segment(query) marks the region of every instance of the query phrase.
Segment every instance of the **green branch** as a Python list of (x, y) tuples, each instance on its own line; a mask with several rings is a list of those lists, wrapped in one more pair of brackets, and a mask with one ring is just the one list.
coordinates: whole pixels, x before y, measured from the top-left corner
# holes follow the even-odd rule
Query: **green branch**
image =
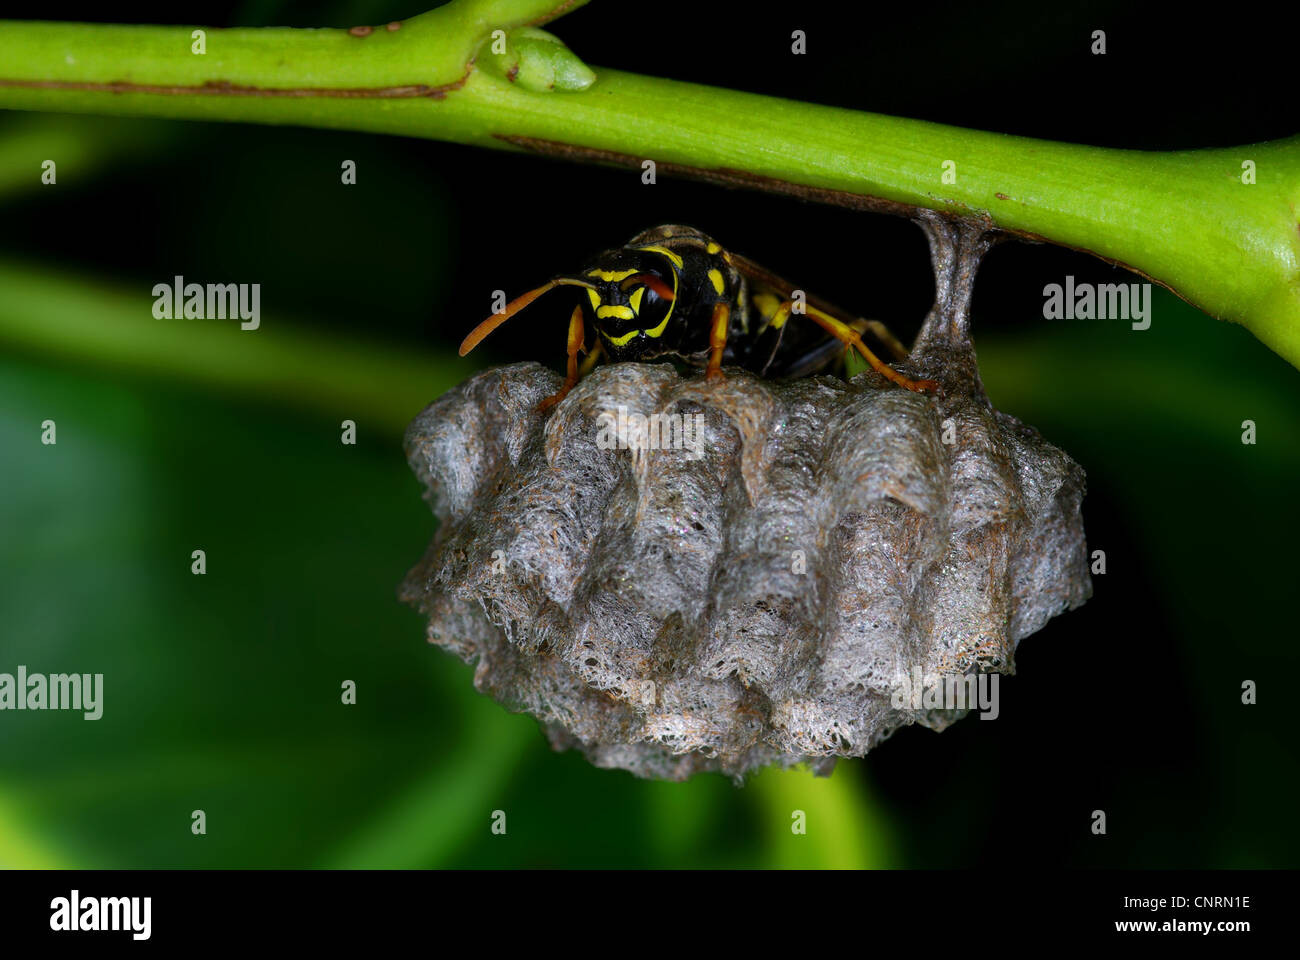
[[(0, 21), (0, 108), (301, 125), (423, 137), (632, 166), (653, 159), (659, 173), (688, 175), (845, 205), (903, 213), (928, 208), (1086, 251), (1144, 274), (1215, 316), (1241, 322), (1291, 363), (1300, 367), (1300, 137), (1232, 149), (1172, 152), (1114, 150), (999, 135), (586, 67), (558, 41), (535, 28), (584, 0), (460, 0), (400, 24), (348, 31), (269, 28), (205, 31), (205, 53), (194, 53), (193, 27), (148, 27)], [(1255, 183), (1242, 182), (1245, 163), (1253, 164)]]

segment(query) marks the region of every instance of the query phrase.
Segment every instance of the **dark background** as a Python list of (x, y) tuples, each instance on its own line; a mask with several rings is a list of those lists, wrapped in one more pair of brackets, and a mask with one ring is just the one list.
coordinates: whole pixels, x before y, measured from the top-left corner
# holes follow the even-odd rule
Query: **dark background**
[[(1044, 284), (1136, 280), (1084, 254), (1014, 241), (992, 251), (976, 285), (973, 328), (993, 403), (1036, 427), (1087, 469), (1086, 531), (1109, 561), (1091, 602), (1023, 641), (995, 723), (967, 719), (940, 735), (910, 728), (824, 782), (803, 771), (764, 775), (740, 790), (718, 776), (678, 785), (646, 783), (547, 750), (534, 724), (472, 694), (469, 668), (424, 645), (421, 618), (395, 603), (394, 588), (433, 530), (400, 452), (400, 428), (420, 404), (368, 419), (300, 373), (321, 367), (317, 351), (357, 349), (356, 375), (383, 411), (401, 359), (429, 365), (427, 399), (479, 365), (533, 358), (562, 364), (566, 307), (543, 300), (459, 367), (448, 359), (500, 287), (514, 295), (655, 223), (686, 222), (830, 300), (914, 334), (934, 292), (922, 233), (907, 221), (672, 180), (434, 142), (312, 130), (0, 113), (0, 164), (40, 164), (36, 144), (67, 137), (83, 151), (86, 176), (0, 188), (0, 557), (0, 670), (105, 672), (105, 719), (92, 724), (67, 715), (0, 714), (0, 863), (83, 866), (783, 865), (1292, 867), (1300, 856), (1295, 739), (1283, 711), (1294, 674), (1295, 488), (1300, 375), (1249, 335), (1155, 289), (1152, 329), (1134, 333), (1124, 321), (1044, 321)], [(793, 14), (757, 13), (752, 3), (593, 3), (550, 25), (589, 64), (1032, 137), (1141, 149), (1230, 146), (1297, 133), (1294, 38), (1261, 7), (1241, 15), (1100, 3), (1063, 11), (1032, 3), (858, 5), (801, 3)], [(143, 364), (105, 347), (35, 344), (11, 334), (13, 317), (74, 310), (92, 342), (111, 341), (119, 302), (148, 314), (151, 285), (174, 277), (262, 283), (265, 336), (232, 334), (241, 350), (264, 350), (277, 326), (297, 332), (271, 366), (206, 382), (187, 373), (186, 343)], [(417, 13), (396, 3), (266, 3), (7, 5), (9, 18), (348, 27)], [(788, 835), (793, 808), (811, 811), (809, 837)], [(359, 420), (359, 446), (338, 444), (340, 418)], [(60, 422), (56, 449), (36, 442), (45, 416)], [(189, 551), (208, 549), (208, 576), (189, 575)], [(337, 704), (343, 678), (358, 681), (358, 706)], [(510, 814), (508, 837), (488, 833), (491, 810)], [(358, 185), (339, 187), (339, 163), (357, 161)], [(209, 835), (189, 834), (193, 808), (208, 811)], [(1240, 705), (1245, 679), (1260, 683), (1259, 706)], [(807, 31), (808, 55), (789, 54), (794, 28)], [(1090, 55), (1092, 30), (1107, 31), (1107, 55)], [(1258, 423), (1258, 445), (1239, 442), (1244, 418)], [(1108, 813), (1108, 835), (1089, 832), (1094, 809)]]

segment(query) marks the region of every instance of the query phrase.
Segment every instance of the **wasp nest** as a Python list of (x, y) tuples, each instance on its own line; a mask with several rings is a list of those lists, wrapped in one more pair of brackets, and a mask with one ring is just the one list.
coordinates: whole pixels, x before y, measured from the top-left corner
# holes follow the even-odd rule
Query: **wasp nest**
[(534, 363), (482, 372), (424, 409), (407, 430), (406, 452), (440, 523), (434, 543), (403, 584), (402, 598), (429, 615), (428, 639), (477, 664), (474, 685), (504, 704), (538, 717), (556, 748), (577, 747), (596, 765), (677, 781), (705, 769), (739, 776), (761, 764), (806, 762), (826, 773), (838, 756), (861, 756), (901, 726), (915, 721), (940, 730), (965, 711), (926, 709), (895, 694), (906, 679), (1012, 671), (1017, 641), (1091, 595), (1080, 509), (1085, 486), (1082, 468), (1028, 427), (991, 408), (980, 383), (966, 322), (973, 271), (987, 242), (978, 234), (936, 219), (930, 223), (939, 298), (902, 372), (941, 382), (937, 397), (908, 392), (869, 371), (847, 382), (824, 376), (777, 383), (730, 370), (722, 382), (679, 376), (671, 365), (615, 364), (597, 368), (548, 414), (537, 405), (560, 386), (559, 376)]

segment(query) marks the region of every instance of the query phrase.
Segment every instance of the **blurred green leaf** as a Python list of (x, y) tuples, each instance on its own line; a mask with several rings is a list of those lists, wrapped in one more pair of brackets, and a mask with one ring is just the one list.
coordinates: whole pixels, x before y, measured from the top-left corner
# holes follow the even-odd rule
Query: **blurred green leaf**
[[(806, 769), (766, 769), (756, 776), (749, 787), (756, 795), (768, 824), (768, 865), (783, 868), (804, 868), (858, 869), (889, 867), (893, 862), (886, 817), (870, 797), (861, 779), (852, 775), (853, 761), (841, 761), (837, 772), (828, 778), (813, 777)], [(802, 813), (802, 825), (806, 833), (793, 833), (796, 810)]]
[(151, 314), (154, 300), (149, 288), (132, 289), (88, 280), (41, 266), (0, 261), (0, 342), (84, 363), (164, 377), (270, 400), (302, 409), (334, 412), (359, 422), (365, 418), (387, 433), (400, 433), (419, 409), (466, 376), (473, 367), (465, 360), (418, 354), (320, 335), (276, 316), (263, 316), (258, 330), (241, 331), (239, 321), (158, 319)]
[[(0, 198), (57, 186), (85, 187), (114, 164), (167, 148), (177, 137), (177, 126), (165, 122), (107, 118), (81, 117), (70, 123), (66, 117), (37, 114), (27, 115), (8, 113), (2, 119), (4, 135), (0, 137)], [(56, 184), (42, 183), (43, 165), (48, 159), (55, 162)]]

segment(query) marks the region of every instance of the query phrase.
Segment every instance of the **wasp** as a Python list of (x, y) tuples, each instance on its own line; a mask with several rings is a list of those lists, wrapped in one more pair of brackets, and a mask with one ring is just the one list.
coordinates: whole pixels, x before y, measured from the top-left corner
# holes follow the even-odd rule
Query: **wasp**
[[(543, 410), (559, 402), (579, 381), (578, 353), (589, 354), (581, 372), (589, 370), (602, 353), (612, 362), (673, 358), (704, 369), (707, 379), (721, 378), (723, 364), (739, 366), (763, 377), (801, 377), (824, 370), (849, 350), (856, 350), (873, 369), (900, 387), (919, 392), (938, 389), (936, 381), (911, 379), (885, 364), (866, 344), (861, 336), (867, 332), (894, 361), (904, 359), (909, 352), (882, 323), (857, 318), (801, 290), (757, 264), (726, 249), (704, 233), (685, 225), (663, 225), (644, 231), (623, 246), (602, 252), (577, 274), (561, 274), (518, 297), (476, 327), (461, 344), (459, 354), (464, 357), (488, 335), (543, 294), (560, 287), (577, 287), (586, 293), (573, 309), (568, 328), (566, 377), (560, 391), (542, 402)], [(590, 351), (585, 344), (589, 324), (597, 335)], [(793, 315), (813, 321), (813, 326), (787, 323)]]

